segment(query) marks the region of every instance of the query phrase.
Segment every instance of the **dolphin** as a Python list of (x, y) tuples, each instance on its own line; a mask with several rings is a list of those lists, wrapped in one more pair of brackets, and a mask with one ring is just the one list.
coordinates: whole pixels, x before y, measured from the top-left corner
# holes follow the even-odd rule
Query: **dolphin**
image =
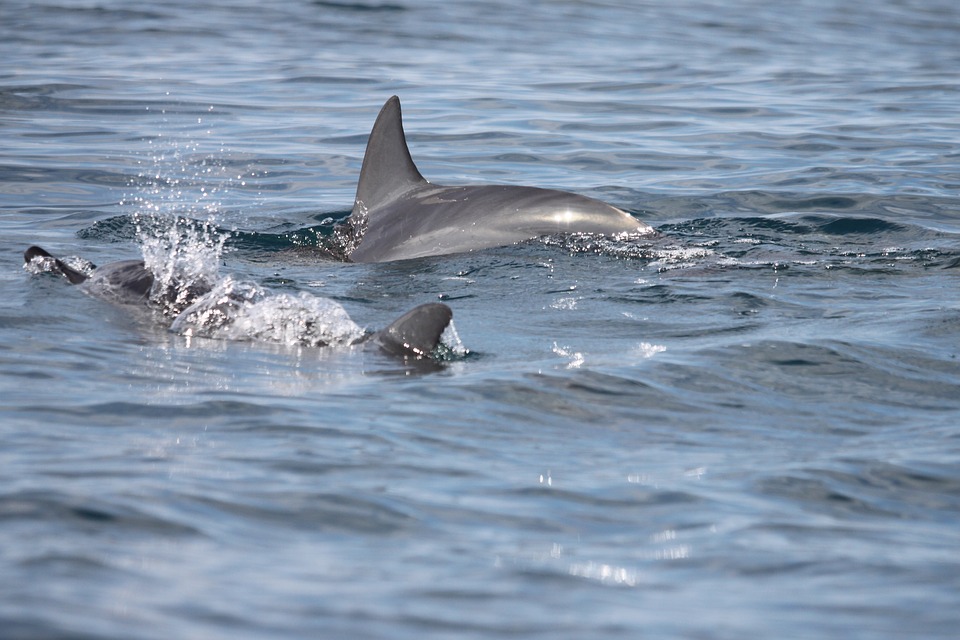
[[(31, 246), (24, 253), (25, 264), (37, 263), (42, 271), (55, 273), (67, 279), (71, 284), (84, 285), (95, 294), (113, 301), (128, 304), (158, 305), (163, 312), (171, 316), (188, 313), (192, 303), (205, 294), (213, 288), (203, 283), (188, 286), (175, 285), (162, 290), (158, 299), (155, 289), (156, 278), (142, 260), (126, 260), (109, 263), (99, 267), (92, 266), (90, 274), (75, 268), (38, 246)], [(452, 310), (443, 303), (428, 303), (417, 306), (401, 316), (380, 331), (368, 332), (352, 344), (370, 344), (391, 355), (418, 360), (429, 359), (441, 343), (441, 336), (453, 318)], [(222, 311), (241, 302), (241, 298), (222, 300)]]
[(345, 223), (359, 241), (347, 250), (347, 257), (354, 262), (382, 262), (463, 252), (511, 244), (547, 235), (562, 233), (592, 233), (610, 235), (651, 233), (654, 229), (620, 209), (586, 196), (555, 190), (524, 186), (500, 185), (439, 186), (425, 180), (412, 160), (403, 130), (399, 97), (391, 96), (379, 113), (368, 140), (352, 211)]
[[(133, 304), (150, 302), (155, 280), (153, 273), (146, 268), (143, 260), (126, 260), (109, 263), (101, 267), (90, 265), (91, 272), (87, 273), (75, 268), (38, 246), (31, 246), (24, 253), (24, 263), (38, 262), (42, 264), (42, 270), (52, 272), (64, 277), (72, 284), (78, 285), (86, 283), (87, 287), (94, 290), (103, 297), (109, 298), (117, 302)], [(158, 299), (153, 302), (163, 302)]]

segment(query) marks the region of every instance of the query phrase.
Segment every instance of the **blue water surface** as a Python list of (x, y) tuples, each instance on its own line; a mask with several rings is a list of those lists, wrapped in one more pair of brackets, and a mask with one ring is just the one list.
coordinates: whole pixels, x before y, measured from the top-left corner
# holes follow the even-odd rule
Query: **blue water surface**
[[(6, 0), (0, 7), (0, 638), (587, 638), (955, 638), (960, 617), (960, 6), (948, 0), (771, 3), (750, 0), (455, 2), (401, 0), (165, 3)], [(351, 210), (366, 139), (381, 104), (399, 94), (411, 151), (425, 177), (441, 184), (495, 182), (565, 189), (606, 200), (656, 227), (657, 235), (637, 240), (557, 236), (468, 254), (368, 265), (336, 261), (333, 229)], [(51, 275), (23, 270), (22, 251), (31, 244), (100, 264), (163, 250), (281, 293), (335, 299), (358, 324), (374, 330), (416, 304), (442, 300), (452, 308), (460, 348), (440, 367), (424, 367), (370, 350), (184, 336), (159, 313), (110, 304)], [(181, 235), (187, 219), (206, 224), (203, 237)]]

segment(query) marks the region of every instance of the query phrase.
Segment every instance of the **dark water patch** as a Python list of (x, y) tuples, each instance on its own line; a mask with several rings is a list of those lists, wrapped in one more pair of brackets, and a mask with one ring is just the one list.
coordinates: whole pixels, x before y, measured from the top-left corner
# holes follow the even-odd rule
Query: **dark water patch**
[(648, 384), (641, 381), (589, 370), (576, 373), (566, 379), (553, 379), (548, 386), (560, 385), (569, 390), (574, 397), (579, 397), (586, 405), (595, 402), (607, 404), (628, 398), (631, 403), (639, 396), (650, 394), (656, 391)]
[(819, 475), (840, 486), (849, 487), (849, 491), (860, 493), (881, 504), (901, 518), (929, 518), (947, 525), (940, 514), (960, 509), (960, 476), (953, 467), (927, 464), (920, 468), (874, 460), (845, 459), (839, 461), (836, 467), (807, 473)]
[(125, 7), (107, 6), (65, 6), (61, 4), (53, 5), (40, 5), (37, 9), (38, 14), (50, 13), (59, 18), (70, 16), (74, 18), (92, 18), (94, 24), (116, 20), (120, 23), (139, 20), (152, 21), (165, 19), (170, 17), (170, 13), (163, 13), (141, 9), (133, 9)]
[(407, 11), (407, 7), (399, 4), (374, 2), (370, 3), (354, 2), (337, 2), (329, 0), (313, 0), (312, 4), (317, 7), (327, 9), (332, 9), (341, 11), (367, 13), (368, 12), (386, 12), (390, 13)]
[[(557, 390), (545, 389), (538, 383), (543, 376), (536, 376), (528, 383), (502, 383), (494, 381), (473, 388), (469, 391), (492, 404), (498, 413), (515, 420), (521, 420), (528, 423), (536, 424), (548, 421), (547, 416), (560, 416), (587, 424), (599, 418), (603, 413), (601, 408), (582, 403)], [(560, 382), (561, 387), (566, 386)]]
[[(642, 81), (634, 81), (630, 82), (607, 80), (570, 82), (544, 81), (535, 83), (531, 86), (537, 89), (549, 91), (561, 91), (572, 90), (602, 93), (613, 92), (635, 92), (663, 90), (669, 86), (666, 82)], [(667, 73), (678, 70), (678, 65), (652, 65), (646, 68), (650, 73)]]
[(301, 75), (303, 76), (287, 77), (282, 79), (281, 82), (297, 84), (310, 84), (335, 85), (339, 84), (348, 85), (362, 85), (373, 84), (377, 81), (368, 78), (358, 77), (344, 77), (328, 75)]
[(183, 232), (193, 232), (226, 238), (225, 246), (230, 250), (240, 251), (246, 257), (255, 257), (262, 254), (269, 256), (281, 252), (300, 250), (313, 250), (319, 259), (344, 260), (342, 241), (337, 235), (340, 221), (348, 214), (316, 214), (316, 218), (321, 218), (321, 224), (304, 227), (293, 221), (283, 223), (284, 231), (256, 231), (214, 226), (209, 223), (187, 216), (144, 216), (133, 214), (114, 216), (98, 220), (77, 232), (80, 239), (114, 243), (135, 241), (144, 233), (160, 237), (170, 226), (176, 226)]
[(944, 468), (936, 475), (900, 465), (871, 460), (850, 459), (839, 461), (829, 468), (804, 470), (800, 473), (760, 481), (757, 488), (763, 494), (800, 503), (805, 510), (829, 514), (839, 518), (858, 521), (863, 517), (890, 519), (905, 519), (943, 524), (939, 514), (957, 509), (960, 504), (958, 486), (960, 482), (953, 470)]
[[(18, 568), (27, 573), (42, 574), (48, 579), (65, 581), (74, 580), (108, 579), (115, 569), (105, 560), (92, 553), (85, 553), (67, 554), (56, 551), (41, 551), (16, 563)], [(21, 637), (14, 635), (10, 637)]]
[[(954, 391), (958, 382), (957, 375), (941, 370), (950, 366), (945, 364), (932, 369), (921, 362), (911, 363), (910, 354), (835, 342), (822, 344), (763, 340), (751, 345), (733, 346), (709, 355), (711, 362), (722, 361), (729, 379), (767, 390), (774, 395), (796, 399), (815, 398), (821, 405), (832, 404), (841, 407), (859, 402), (904, 410), (921, 408), (935, 412), (954, 411), (958, 406)], [(826, 384), (829, 379), (835, 380), (836, 384)]]
[(873, 518), (894, 517), (897, 512), (890, 511), (868, 501), (857, 497), (820, 479), (799, 477), (783, 477), (761, 481), (757, 489), (760, 493), (798, 504), (805, 510), (841, 518), (875, 517)]
[(727, 239), (740, 237), (747, 238), (757, 237), (763, 240), (777, 241), (787, 234), (810, 234), (814, 228), (800, 221), (779, 217), (725, 217), (723, 218), (696, 218), (686, 221), (661, 225), (657, 230), (663, 234), (676, 237), (695, 238), (712, 238)]
[[(108, 117), (131, 117), (140, 116), (151, 107), (169, 114), (178, 114), (192, 116), (205, 116), (209, 114), (209, 104), (202, 105), (180, 102), (162, 105), (150, 99), (136, 100), (125, 98), (116, 98), (106, 99), (63, 95), (62, 91), (82, 91), (82, 87), (66, 87), (57, 86), (54, 91), (31, 92), (25, 96), (21, 95), (20, 104), (14, 104), (18, 109), (39, 112), (45, 114), (92, 115)], [(230, 105), (217, 105), (221, 109), (225, 111), (230, 110)]]
[(315, 250), (320, 256), (330, 260), (345, 260), (344, 247), (345, 242), (339, 237), (341, 219), (328, 215), (324, 215), (321, 224), (304, 227), (294, 227), (285, 231), (233, 231), (226, 245), (231, 248), (254, 254), (261, 253), (272, 253), (293, 250)]
[[(279, 473), (290, 474), (296, 477), (322, 477), (330, 475), (330, 479), (354, 477), (374, 477), (383, 472), (383, 463), (366, 463), (360, 462), (352, 463), (334, 462), (325, 457), (319, 457), (315, 460), (310, 460), (305, 458), (274, 463), (267, 463), (267, 467)], [(397, 481), (401, 479), (405, 482), (428, 481), (459, 481), (483, 478), (481, 473), (465, 469), (432, 466), (425, 464), (391, 464), (390, 469), (391, 476)], [(345, 443), (352, 440), (351, 444), (360, 443), (368, 446), (375, 438), (362, 438), (355, 435), (349, 437), (339, 436), (336, 442)], [(263, 464), (260, 458), (249, 458), (245, 460), (250, 463)]]
[(849, 193), (812, 196), (808, 193), (790, 193), (751, 190), (723, 192), (693, 196), (652, 197), (642, 194), (633, 194), (634, 207), (655, 212), (655, 219), (688, 218), (704, 218), (705, 212), (715, 216), (740, 216), (746, 215), (764, 216), (789, 213), (801, 213), (813, 210), (822, 213), (871, 217), (896, 223), (940, 222), (960, 219), (960, 203), (954, 198), (935, 195), (912, 195), (908, 194), (886, 195)]
[(191, 526), (152, 514), (145, 510), (134, 508), (119, 500), (108, 501), (100, 497), (96, 498), (48, 490), (23, 490), (0, 495), (0, 521), (11, 527), (21, 526), (27, 522), (47, 524), (56, 528), (67, 527), (74, 530), (94, 535), (111, 531), (116, 535), (129, 535), (136, 534), (166, 536), (196, 535), (199, 531)]
[(0, 610), (0, 625), (11, 640), (45, 640), (51, 638), (58, 638), (64, 640), (107, 640), (113, 636), (107, 633), (97, 633), (89, 630), (77, 631), (73, 624), (65, 621), (59, 622), (51, 621), (38, 614), (12, 616)]
[(645, 304), (665, 305), (674, 304), (694, 304), (700, 302), (705, 302), (713, 298), (705, 293), (699, 293), (684, 289), (674, 284), (662, 284), (643, 285), (634, 287), (629, 291), (615, 294), (615, 298), (619, 300)]
[(260, 420), (264, 416), (276, 416), (276, 409), (253, 403), (236, 400), (213, 400), (187, 404), (159, 404), (121, 401), (67, 406), (32, 407), (28, 410), (39, 416), (47, 415), (49, 419), (56, 419), (60, 421), (94, 424), (104, 427), (129, 427), (135, 425), (166, 422), (172, 428), (178, 425), (195, 424), (197, 420), (221, 420), (231, 415), (237, 424)]
[(231, 233), (229, 247), (251, 254), (265, 253), (270, 254), (277, 252), (289, 250), (295, 247), (315, 247), (321, 243), (320, 239), (326, 235), (310, 229), (297, 229), (287, 232), (277, 233), (246, 231), (238, 231)]
[(537, 504), (556, 503), (555, 508), (559, 510), (572, 507), (591, 506), (608, 512), (604, 514), (594, 514), (590, 517), (606, 522), (617, 521), (621, 518), (634, 520), (626, 516), (631, 509), (643, 510), (652, 507), (660, 507), (670, 505), (682, 508), (703, 502), (703, 498), (688, 492), (665, 490), (640, 490), (632, 492), (629, 498), (623, 497), (615, 498), (591, 492), (582, 492), (543, 486), (511, 490), (505, 494), (515, 497), (536, 499)]
[[(130, 186), (130, 175), (105, 170), (89, 168), (81, 169), (77, 168), (49, 167), (30, 165), (0, 165), (0, 181), (30, 185), (47, 185), (45, 189), (68, 189), (71, 184), (82, 184), (112, 187), (120, 189)], [(30, 187), (21, 187), (29, 193)]]
[[(41, 314), (31, 313), (11, 313), (0, 315), (0, 329), (9, 330), (15, 330), (27, 328), (44, 328), (53, 327), (60, 323), (60, 319)], [(11, 345), (0, 345), (0, 351), (14, 352)]]
[(666, 237), (675, 237), (712, 250), (708, 253), (692, 254), (693, 264), (729, 268), (771, 268), (780, 273), (792, 268), (810, 276), (823, 268), (844, 270), (853, 273), (894, 274), (916, 266), (938, 268), (952, 264), (960, 250), (960, 235), (940, 232), (923, 227), (877, 218), (806, 214), (755, 218), (703, 218), (660, 226), (658, 230)]
[(888, 94), (892, 93), (896, 94), (900, 93), (917, 94), (929, 93), (940, 94), (949, 94), (960, 93), (960, 85), (954, 84), (911, 84), (904, 85), (895, 85), (880, 87), (874, 87), (863, 90), (863, 94)]
[(564, 373), (544, 373), (527, 375), (524, 383), (509, 383), (490, 380), (463, 390), (465, 396), (477, 398), (505, 419), (523, 424), (538, 425), (538, 429), (551, 429), (551, 425), (569, 421), (583, 429), (616, 429), (632, 425), (647, 427), (656, 425), (658, 416), (695, 411), (695, 404), (665, 386), (659, 381), (645, 380), (638, 376), (627, 376), (586, 369), (572, 369)]
[(901, 233), (907, 230), (906, 226), (880, 219), (872, 218), (846, 218), (828, 219), (805, 216), (800, 219), (809, 223), (822, 233), (833, 235), (870, 235), (888, 233)]
[(783, 148), (788, 150), (800, 152), (813, 153), (824, 153), (834, 151), (840, 148), (839, 146), (840, 145), (822, 142), (800, 142), (786, 145)]
[(820, 197), (785, 200), (773, 200), (769, 205), (783, 211), (801, 211), (811, 209), (832, 211), (849, 209), (857, 206), (858, 201), (853, 198), (838, 196), (820, 196)]
[(391, 501), (341, 493), (301, 493), (293, 491), (271, 494), (248, 494), (241, 500), (218, 500), (211, 497), (194, 497), (192, 503), (203, 511), (205, 519), (232, 521), (236, 527), (245, 521), (249, 527), (278, 526), (286, 530), (304, 530), (319, 533), (346, 533), (363, 535), (390, 536), (418, 526), (416, 516), (398, 508), (396, 501)]
[[(148, 239), (153, 240), (166, 239), (167, 242), (180, 243), (171, 246), (170, 250), (185, 250), (189, 240), (196, 242), (203, 241), (211, 245), (222, 239), (228, 241), (234, 235), (231, 230), (217, 226), (209, 221), (200, 220), (188, 215), (144, 213), (136, 213), (108, 217), (97, 220), (92, 224), (77, 231), (77, 238), (112, 243), (128, 243), (134, 240), (143, 243)], [(177, 237), (175, 241), (171, 234)]]
[(87, 90), (92, 87), (80, 84), (62, 83), (46, 83), (33, 85), (7, 85), (0, 88), (0, 108), (11, 111), (28, 111), (38, 109), (53, 95), (63, 92)]
[(98, 220), (91, 225), (78, 231), (76, 237), (86, 240), (94, 240), (108, 242), (128, 242), (136, 240), (138, 236), (137, 227), (137, 218), (131, 215), (120, 215)]
[(747, 292), (735, 292), (727, 296), (731, 308), (734, 313), (739, 316), (752, 316), (758, 314), (765, 308), (772, 304), (772, 300)]

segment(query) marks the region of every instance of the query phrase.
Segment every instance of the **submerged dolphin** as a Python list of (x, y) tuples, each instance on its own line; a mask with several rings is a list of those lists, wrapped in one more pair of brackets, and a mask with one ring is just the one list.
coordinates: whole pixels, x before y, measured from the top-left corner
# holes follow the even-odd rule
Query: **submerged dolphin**
[[(129, 304), (155, 304), (171, 316), (189, 312), (189, 305), (211, 290), (209, 286), (195, 284), (189, 287), (175, 285), (159, 292), (159, 299), (155, 290), (156, 279), (142, 260), (124, 260), (93, 268), (92, 273), (88, 274), (76, 269), (38, 246), (31, 246), (24, 253), (25, 264), (40, 261), (42, 269), (62, 276), (75, 285), (85, 285), (97, 295), (118, 302)], [(441, 336), (452, 320), (452, 310), (442, 303), (428, 303), (413, 308), (380, 331), (366, 334), (352, 344), (369, 343), (390, 354), (403, 357), (429, 358), (441, 342)], [(235, 304), (240, 300), (225, 299), (220, 304), (225, 308)]]
[(24, 253), (24, 260), (26, 264), (36, 261), (43, 262), (43, 270), (59, 274), (75, 285), (85, 284), (87, 288), (99, 297), (123, 304), (155, 304), (161, 306), (166, 313), (174, 315), (190, 304), (193, 299), (209, 291), (209, 287), (203, 284), (183, 285), (176, 283), (158, 292), (155, 286), (156, 278), (142, 260), (126, 260), (113, 262), (99, 267), (88, 265), (92, 272), (86, 273), (74, 268), (38, 246), (31, 246)]
[(370, 134), (359, 179), (354, 206), (347, 223), (359, 236), (359, 241), (346, 255), (355, 262), (380, 262), (454, 253), (506, 245), (556, 233), (640, 234), (652, 232), (652, 228), (618, 208), (585, 196), (550, 189), (504, 185), (442, 186), (427, 182), (415, 166), (407, 146), (402, 125), (400, 102), (396, 95), (384, 104)]

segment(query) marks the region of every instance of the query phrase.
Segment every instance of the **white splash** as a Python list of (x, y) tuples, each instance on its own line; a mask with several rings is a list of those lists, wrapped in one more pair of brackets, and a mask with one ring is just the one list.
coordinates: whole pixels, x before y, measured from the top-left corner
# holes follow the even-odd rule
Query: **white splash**
[(569, 566), (569, 575), (594, 580), (604, 584), (611, 584), (632, 587), (637, 586), (638, 574), (635, 569), (603, 563), (591, 562), (574, 563)]
[(212, 217), (202, 223), (179, 217), (170, 218), (151, 214), (136, 213), (133, 217), (145, 265), (156, 279), (151, 296), (154, 300), (165, 301), (173, 309), (181, 309), (195, 291), (210, 289), (217, 281), (224, 248), (230, 234), (218, 230)]
[(236, 168), (228, 166), (220, 160), (226, 151), (221, 143), (211, 149), (210, 131), (197, 139), (182, 140), (164, 133), (167, 123), (165, 113), (157, 136), (149, 141), (151, 154), (139, 162), (143, 167), (133, 183), (137, 192), (124, 198), (121, 204), (132, 205), (135, 210), (131, 217), (146, 268), (155, 276), (151, 297), (154, 301), (165, 305), (168, 312), (177, 313), (200, 291), (206, 291), (219, 280), (219, 270), (229, 233), (219, 229), (223, 197), (229, 195), (231, 185), (244, 183), (242, 175), (236, 175)]
[(666, 351), (666, 346), (653, 344), (646, 342), (641, 342), (636, 349), (636, 353), (643, 358), (650, 358), (659, 353)]
[[(56, 264), (56, 258), (43, 256), (34, 256), (31, 261), (23, 263), (23, 269), (32, 275), (37, 275), (43, 273), (58, 273), (59, 269)], [(88, 277), (91, 276), (95, 268), (93, 264), (88, 260), (74, 256), (67, 256), (60, 258), (60, 261), (72, 269), (82, 273)]]
[(550, 304), (550, 308), (557, 310), (575, 310), (577, 309), (580, 298), (576, 297), (560, 297)]
[(659, 249), (653, 254), (657, 257), (650, 263), (650, 267), (662, 272), (677, 269), (688, 268), (694, 266), (700, 261), (716, 253), (710, 249), (701, 247), (667, 247)]
[(452, 319), (441, 336), (439, 345), (440, 345), (442, 356), (446, 359), (461, 359), (466, 357), (470, 354), (470, 350), (465, 346), (456, 329)]
[(274, 294), (254, 283), (237, 281), (227, 277), (211, 291), (199, 298), (176, 318), (171, 327), (174, 332), (190, 337), (201, 337), (245, 341), (268, 341), (288, 345), (324, 346), (350, 345), (366, 334), (349, 316), (344, 308), (335, 301), (302, 292), (298, 294)]
[(566, 367), (568, 369), (574, 369), (579, 368), (584, 364), (585, 360), (583, 353), (579, 352), (575, 352), (568, 346), (561, 346), (554, 342), (553, 344), (552, 351), (559, 356), (570, 359)]

